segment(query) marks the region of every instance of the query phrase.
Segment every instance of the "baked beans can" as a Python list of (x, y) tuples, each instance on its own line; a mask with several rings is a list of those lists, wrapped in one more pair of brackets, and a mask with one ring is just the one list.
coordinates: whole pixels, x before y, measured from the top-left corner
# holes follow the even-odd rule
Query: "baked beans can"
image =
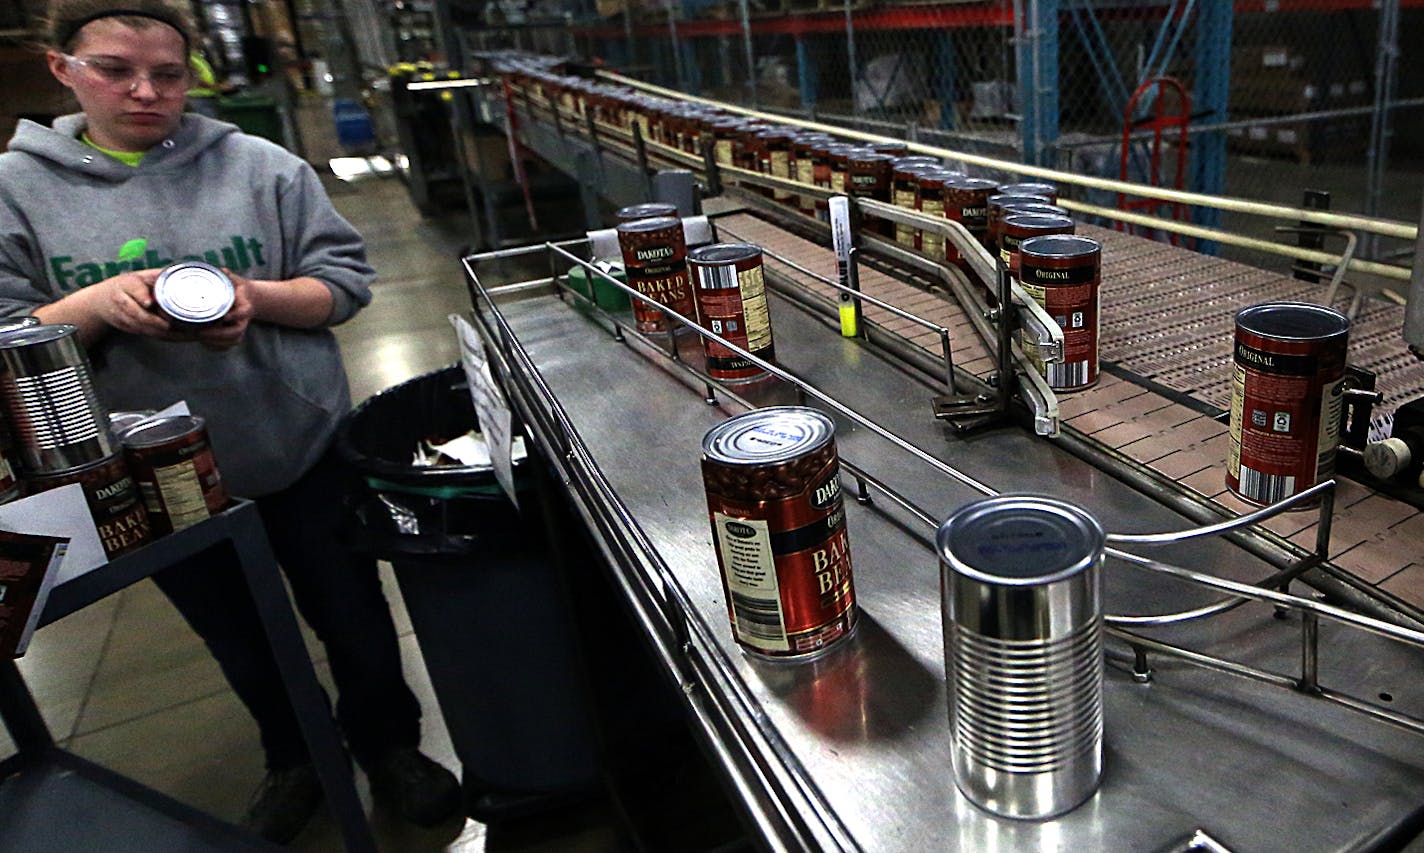
[[(849, 155), (848, 160), (847, 191), (850, 196), (871, 199), (887, 203), (891, 201), (892, 168), (890, 155), (863, 150)], [(865, 227), (874, 233), (894, 238), (895, 225), (887, 220), (875, 219), (873, 223), (868, 223)]]
[(1350, 320), (1331, 308), (1306, 303), (1274, 302), (1247, 307), (1236, 314), (1230, 425), (1230, 446), (1225, 484), (1234, 494), (1251, 503), (1271, 504), (1299, 493), (1333, 475), (1340, 436), (1347, 348)]
[[(919, 184), (916, 195), (916, 210), (927, 216), (944, 219), (945, 213), (944, 195), (945, 191), (945, 182), (952, 175), (944, 170), (925, 169), (918, 173)], [(945, 239), (941, 234), (928, 231), (916, 231), (916, 247), (934, 260), (945, 258)]]
[(1003, 184), (998, 187), (998, 192), (1003, 194), (1040, 196), (1044, 197), (1051, 203), (1057, 203), (1059, 192), (1057, 185), (1046, 182), (1017, 182), (1015, 183)]
[(1020, 275), (1019, 249), (1022, 241), (1033, 237), (1060, 234), (1074, 234), (1076, 224), (1069, 218), (1062, 216), (1011, 213), (1000, 222), (999, 233), (1000, 259), (1016, 280)]
[(188, 415), (176, 415), (147, 420), (119, 434), (130, 473), (138, 487), (148, 514), (152, 535), (157, 537), (187, 528), (221, 512), (229, 503), (202, 418)]
[(661, 202), (649, 202), (622, 207), (617, 210), (615, 216), (617, 223), (633, 222), (643, 219), (665, 217), (678, 217), (678, 210), (675, 205)]
[[(700, 322), (711, 331), (763, 360), (774, 360), (774, 351), (761, 248), (750, 244), (714, 244), (689, 251), (688, 258)], [(715, 339), (703, 338), (709, 376), (727, 382), (744, 382), (760, 378), (767, 372)]]
[[(919, 195), (919, 175), (925, 171), (933, 171), (937, 169), (931, 158), (906, 158), (897, 158), (892, 167), (892, 187), (891, 202), (898, 207), (913, 211), (917, 210)], [(894, 223), (894, 234), (896, 242), (908, 248), (914, 248), (918, 242), (918, 230), (912, 226)]]
[(1041, 305), (1063, 330), (1064, 354), (1062, 363), (1039, 364), (1051, 390), (1059, 391), (1077, 391), (1097, 384), (1099, 371), (1099, 337), (1101, 244), (1089, 238), (1071, 235), (1052, 235), (1027, 238), (1019, 244), (1020, 282), (1024, 290)]
[(995, 193), (997, 185), (991, 180), (977, 178), (963, 177), (946, 182), (946, 207), (950, 209), (949, 218), (960, 222), (971, 235), (987, 246), (987, 204), (989, 197)]
[(102, 546), (108, 558), (113, 559), (138, 549), (151, 539), (147, 513), (136, 484), (130, 475), (123, 454), (116, 453), (93, 464), (58, 473), (27, 477), (23, 483), (25, 494), (32, 495), (77, 482), (82, 488)]
[(1007, 206), (1016, 203), (1047, 203), (1047, 199), (1043, 197), (1027, 196), (1014, 196), (998, 193), (989, 197), (986, 202), (986, 233), (992, 255), (1001, 256), (1000, 226)]
[[(695, 319), (695, 305), (686, 262), (687, 249), (681, 220), (670, 217), (659, 217), (620, 224), (616, 228), (629, 285), (642, 295), (690, 319)], [(669, 320), (657, 307), (642, 300), (634, 300), (633, 304), (636, 326), (641, 333), (666, 334), (672, 331)]]
[(235, 303), (235, 291), (232, 281), (221, 269), (206, 263), (195, 261), (183, 261), (164, 268), (155, 280), (153, 294), (155, 305), (176, 325), (193, 327), (202, 326), (220, 321)]
[(751, 655), (780, 659), (808, 658), (829, 650), (852, 633), (858, 619), (833, 423), (825, 414), (805, 407), (770, 407), (734, 417), (711, 429), (703, 439), (702, 469), (718, 560), (735, 640)]

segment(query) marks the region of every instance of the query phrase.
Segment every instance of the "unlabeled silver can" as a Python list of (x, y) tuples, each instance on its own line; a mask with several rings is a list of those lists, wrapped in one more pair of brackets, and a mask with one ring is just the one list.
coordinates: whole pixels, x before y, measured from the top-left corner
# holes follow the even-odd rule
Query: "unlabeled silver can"
[(28, 475), (52, 474), (93, 464), (114, 455), (117, 450), (108, 427), (107, 418), (95, 393), (89, 361), (77, 338), (75, 325), (55, 324), (18, 329), (0, 336), (0, 396), (16, 442), (14, 462)]
[(170, 265), (161, 271), (155, 282), (153, 292), (156, 305), (174, 321), (181, 324), (199, 326), (221, 320), (235, 303), (235, 291), (232, 282), (222, 270), (203, 262), (185, 261)]
[(1102, 770), (1103, 666), (1100, 576), (1106, 538), (1100, 525), (1082, 509), (1050, 497), (1004, 495), (967, 504), (948, 518), (937, 532), (954, 775), (957, 786), (971, 802), (998, 816), (1036, 820), (1062, 814), (1087, 800), (1098, 786)]

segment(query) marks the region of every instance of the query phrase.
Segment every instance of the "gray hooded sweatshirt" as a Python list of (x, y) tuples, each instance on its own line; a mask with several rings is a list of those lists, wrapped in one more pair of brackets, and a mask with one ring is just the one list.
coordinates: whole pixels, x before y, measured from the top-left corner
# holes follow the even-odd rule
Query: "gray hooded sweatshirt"
[[(186, 113), (178, 130), (130, 168), (77, 139), (85, 124), (82, 114), (58, 118), (53, 129), (22, 120), (7, 152), (0, 155), (0, 316), (22, 314), (126, 270), (158, 268), (180, 259), (200, 259), (254, 279), (284, 280), (309, 275), (327, 284), (335, 303), (327, 325), (342, 323), (370, 301), (371, 270), (359, 234), (335, 212), (311, 166), (278, 146), (241, 132), (233, 125)], [(195, 343), (175, 343), (111, 331), (90, 349), (101, 400), (109, 410), (154, 409), (185, 399), (194, 413), (205, 418), (217, 461), (230, 493), (254, 498), (288, 487), (322, 455), (351, 400), (335, 336), (326, 328), (303, 330), (253, 322), (240, 346), (218, 353)]]

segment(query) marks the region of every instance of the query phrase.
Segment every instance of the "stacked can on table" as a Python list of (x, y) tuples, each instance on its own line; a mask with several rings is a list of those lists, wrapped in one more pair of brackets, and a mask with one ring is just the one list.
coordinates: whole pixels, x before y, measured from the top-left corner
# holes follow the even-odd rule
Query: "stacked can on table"
[(150, 537), (147, 513), (109, 429), (107, 417), (95, 393), (90, 365), (72, 324), (36, 325), (0, 336), (0, 399), (15, 436), (17, 461), (27, 495), (74, 483), (82, 486), (104, 550), (111, 559), (143, 546)]
[(174, 415), (143, 420), (122, 430), (118, 435), (131, 476), (138, 486), (147, 512), (153, 537), (161, 536), (187, 528), (223, 511), (228, 499), (211, 447), (203, 418), (187, 415)]

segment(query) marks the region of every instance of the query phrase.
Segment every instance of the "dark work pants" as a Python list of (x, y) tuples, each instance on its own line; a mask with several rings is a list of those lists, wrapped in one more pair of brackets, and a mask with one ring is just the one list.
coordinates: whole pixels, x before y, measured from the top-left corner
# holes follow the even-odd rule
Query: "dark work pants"
[[(347, 473), (329, 450), (313, 469), (286, 490), (256, 500), (271, 546), (288, 580), (299, 612), (324, 644), (337, 690), (336, 718), (353, 754), (359, 760), (387, 749), (418, 746), (420, 706), (403, 679), (395, 629), (373, 559), (351, 553), (342, 541), (343, 497)], [(234, 689), (258, 723), (269, 769), (285, 769), (311, 760), (242, 574), (232, 549), (220, 546), (156, 575), (154, 580), (208, 647)]]

